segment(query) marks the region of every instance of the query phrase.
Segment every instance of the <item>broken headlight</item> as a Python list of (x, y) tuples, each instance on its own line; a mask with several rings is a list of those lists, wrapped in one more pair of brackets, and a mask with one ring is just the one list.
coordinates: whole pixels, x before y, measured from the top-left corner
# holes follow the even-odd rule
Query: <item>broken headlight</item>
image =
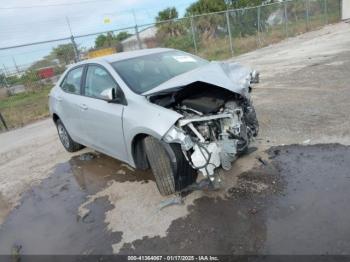
[(192, 148), (194, 144), (190, 137), (191, 136), (186, 135), (184, 131), (179, 128), (175, 126), (174, 126), (172, 127), (171, 127), (165, 135), (164, 134), (163, 140), (168, 143), (176, 143), (181, 144), (182, 149), (186, 150), (186, 151)]

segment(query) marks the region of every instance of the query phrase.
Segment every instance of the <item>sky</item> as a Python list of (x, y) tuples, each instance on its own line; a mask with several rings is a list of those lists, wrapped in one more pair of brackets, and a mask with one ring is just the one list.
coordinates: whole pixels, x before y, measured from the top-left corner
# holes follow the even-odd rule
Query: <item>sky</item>
[[(0, 48), (5, 47), (55, 39), (70, 37), (71, 33), (67, 20), (69, 22), (73, 35), (82, 35), (96, 32), (113, 30), (135, 26), (135, 20), (138, 25), (153, 23), (159, 10), (175, 5), (181, 17), (184, 13), (185, 9), (195, 0), (93, 0), (11, 0), (13, 1), (0, 0), (2, 2), (0, 6)], [(66, 43), (69, 41), (63, 41), (50, 44), (43, 44), (34, 46), (17, 48), (8, 50), (0, 50), (0, 70), (13, 70), (15, 62), (18, 65), (28, 65), (34, 61), (48, 54), (53, 47), (61, 43)], [(82, 46), (91, 44), (95, 36), (75, 39)], [(105, 23), (106, 19), (110, 20), (110, 23)]]

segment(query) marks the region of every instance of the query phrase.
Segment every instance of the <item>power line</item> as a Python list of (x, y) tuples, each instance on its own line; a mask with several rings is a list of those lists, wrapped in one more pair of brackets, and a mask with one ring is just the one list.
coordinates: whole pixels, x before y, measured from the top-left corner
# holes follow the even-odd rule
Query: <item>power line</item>
[[(97, 35), (103, 33), (109, 32), (111, 31), (116, 32), (124, 30), (133, 30), (133, 26), (132, 28), (129, 24), (117, 22), (119, 29), (115, 29), (115, 25), (104, 25), (102, 31), (90, 33), (82, 31), (92, 31), (93, 27), (91, 25), (83, 26), (78, 27), (80, 34), (74, 36), (77, 38), (89, 38)], [(60, 30), (56, 30), (56, 34), (60, 33), (60, 35), (62, 31), (62, 37), (60, 36), (56, 39), (45, 41), (46, 40), (39, 41), (32, 44), (44, 44), (61, 41), (65, 41), (70, 39), (66, 35), (67, 31), (63, 29), (67, 28), (64, 22), (64, 17), (57, 19), (46, 20), (52, 22), (55, 20), (58, 21), (58, 20), (62, 21), (59, 26)], [(143, 24), (144, 26), (148, 26), (155, 23), (153, 22), (147, 21), (148, 23), (145, 22), (145, 20), (152, 20), (151, 15), (149, 11), (151, 10), (162, 9), (159, 5), (158, 7), (148, 8), (138, 8), (134, 10), (145, 11), (147, 10), (148, 19), (145, 17), (142, 18)], [(113, 0), (90, 0), (88, 1), (78, 2), (74, 2), (66, 4), (55, 4), (47, 5), (45, 6), (68, 5), (86, 3), (98, 2), (105, 1), (115, 1)], [(7, 28), (4, 30), (0, 30), (3, 33), (17, 32), (19, 33), (23, 30), (18, 30), (20, 28), (16, 28), (17, 30)], [(28, 46), (31, 44), (25, 43), (23, 44), (18, 44), (12, 47), (16, 48)], [(180, 4), (182, 2), (182, 4), (176, 6), (178, 7), (180, 6), (182, 7), (189, 4), (184, 4), (183, 2), (189, 0), (179, 0)], [(0, 48), (0, 50), (6, 50), (12, 48), (7, 46)], [(117, 14), (123, 12), (116, 12), (108, 15), (114, 16), (118, 16)], [(69, 24), (70, 32), (72, 36), (72, 29), (69, 21), (65, 22)], [(124, 10), (123, 13), (128, 12), (132, 12), (132, 10)], [(0, 7), (0, 9), (5, 9), (11, 7)], [(43, 23), (44, 24), (39, 25), (43, 27), (47, 25)], [(136, 15), (134, 12), (134, 18), (136, 21)], [(20, 34), (25, 34), (30, 31), (27, 31)], [(77, 18), (82, 16), (72, 16)], [(24, 6), (18, 7), (19, 8), (26, 7)], [(100, 14), (100, 16), (108, 14)], [(34, 5), (29, 7), (35, 7)], [(79, 32), (75, 32), (76, 35)], [(44, 6), (43, 4), (39, 7)], [(38, 23), (43, 22), (42, 20)]]
[(28, 54), (35, 53), (50, 51), (52, 50), (52, 46), (48, 46), (48, 47), (42, 49), (38, 49), (31, 51), (22, 52), (13, 54), (0, 55), (0, 57), (7, 57), (16, 56)]
[[(106, 31), (110, 30), (117, 31), (116, 28), (130, 27), (130, 24), (125, 21), (116, 20), (109, 24), (103, 24), (101, 19), (101, 24), (94, 24), (93, 20), (86, 25), (81, 23), (73, 22), (69, 19), (70, 23), (71, 29), (75, 34), (81, 34), (88, 33), (92, 31)], [(27, 37), (33, 33), (25, 28), (26, 27), (21, 28), (20, 26), (16, 28), (0, 28), (0, 33), (3, 34), (20, 35), (16, 39), (18, 43), (21, 38), (29, 38)], [(54, 29), (55, 34), (60, 35), (66, 36), (70, 32), (66, 22), (63, 18), (60, 23), (56, 23)], [(52, 26), (44, 23), (40, 24), (34, 25), (32, 26), (36, 28), (36, 30), (41, 31), (49, 29), (52, 30)], [(129, 18), (132, 19), (132, 17)]]
[[(18, 26), (28, 26), (28, 24), (34, 25), (37, 24), (57, 24), (58, 21), (64, 23), (65, 27), (66, 25), (65, 16), (60, 17), (54, 18), (49, 19), (32, 21), (20, 23), (16, 23), (8, 22), (6, 26), (6, 28)], [(125, 14), (126, 10), (122, 12), (108, 13), (96, 14), (92, 17), (97, 18), (102, 18), (108, 15), (109, 16), (118, 16), (121, 14)], [(86, 18), (87, 15), (68, 15), (69, 20), (72, 22), (81, 22), (79, 21), (83, 18)]]
[(64, 38), (54, 39), (50, 40), (37, 42), (33, 43), (29, 43), (23, 44), (7, 47), (0, 47), (0, 51), (3, 50), (11, 49), (16, 48), (24, 47), (29, 46), (43, 44), (57, 42), (61, 41), (70, 40), (70, 37), (66, 37)]
[(4, 7), (0, 7), (1, 10), (19, 9), (26, 9), (37, 8), (48, 7), (65, 6), (70, 6), (74, 5), (87, 4), (99, 2), (110, 2), (115, 0), (90, 0), (88, 1), (74, 2), (68, 3), (56, 4), (38, 5), (22, 6)]
[[(63, 41), (67, 40), (71, 40), (71, 37), (61, 37), (63, 38), (59, 38), (45, 41), (41, 41), (29, 43), (21, 44), (12, 46), (0, 47), (0, 51), (5, 50), (16, 48), (24, 47), (29, 46), (44, 44), (50, 43)], [(73, 35), (75, 39), (88, 37), (95, 36), (101, 34), (105, 34), (111, 32), (125, 31), (130, 30), (134, 28), (133, 26), (129, 27), (120, 28), (109, 30), (102, 31), (84, 34)]]
[[(160, 5), (162, 6), (147, 8), (143, 8), (127, 9), (122, 11), (110, 13), (106, 13), (96, 14), (93, 18), (98, 18), (108, 16), (117, 17), (121, 14), (125, 15), (125, 13), (130, 13), (131, 18), (135, 10), (135, 15), (139, 20), (138, 15), (144, 13), (151, 21), (156, 16), (158, 11), (168, 5)], [(6, 26), (6, 30), (0, 30), (3, 34), (3, 32), (7, 33), (16, 29), (21, 26), (28, 26), (28, 24), (34, 25), (37, 24), (47, 25), (48, 24), (57, 24), (57, 22), (61, 22), (65, 27), (66, 25), (65, 17), (61, 17), (59, 18), (55, 18), (47, 19), (43, 20), (31, 21), (24, 23), (8, 23)], [(82, 18), (86, 18), (86, 15), (68, 15), (69, 21), (74, 23)], [(80, 2), (76, 2), (76, 4), (83, 3), (89, 3), (105, 1), (115, 1), (113, 0), (92, 0), (90, 1)], [(177, 8), (181, 7), (188, 6), (188, 4), (183, 3), (175, 5)], [(0, 9), (7, 9), (22, 8), (22, 6), (18, 7), (0, 7)], [(73, 3), (61, 4), (56, 5), (66, 5), (75, 4), (74, 1)], [(37, 5), (40, 7), (50, 6), (52, 5)], [(179, 0), (180, 3), (189, 0)], [(35, 5), (31, 7), (36, 7)], [(154, 15), (154, 17), (151, 16)]]
[[(23, 28), (23, 30), (27, 31), (28, 25), (39, 26), (47, 26), (54, 25), (67, 27), (67, 23), (64, 15), (62, 17), (50, 19), (43, 20), (31, 21), (24, 23), (14, 23), (10, 22), (6, 25), (6, 29), (0, 28), (0, 32), (10, 32), (14, 30)], [(107, 13), (98, 14), (93, 16), (91, 16), (91, 20), (95, 19), (103, 21), (102, 20), (105, 16), (114, 17), (118, 18), (121, 15), (125, 15), (126, 11), (123, 12)], [(73, 25), (79, 23), (81, 23), (82, 18), (86, 19), (86, 15), (82, 15), (78, 16), (74, 15), (72, 15), (67, 16), (68, 17), (71, 24)], [(130, 18), (132, 18), (132, 14), (130, 12)]]

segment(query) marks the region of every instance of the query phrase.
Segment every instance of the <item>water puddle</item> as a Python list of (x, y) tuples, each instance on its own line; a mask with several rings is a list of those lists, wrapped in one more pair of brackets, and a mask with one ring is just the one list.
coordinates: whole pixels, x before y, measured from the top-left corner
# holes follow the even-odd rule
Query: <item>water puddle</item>
[(10, 254), (14, 247), (20, 248), (22, 254), (101, 254), (112, 253), (112, 243), (119, 242), (121, 238), (121, 233), (106, 232), (105, 213), (113, 207), (106, 197), (102, 197), (87, 206), (90, 214), (82, 220), (78, 215), (78, 210), (81, 204), (85, 202), (88, 196), (96, 193), (112, 182), (141, 181), (146, 184), (153, 177), (150, 172), (135, 171), (119, 161), (98, 153), (93, 153), (91, 159), (79, 156), (72, 158), (69, 162), (57, 165), (52, 174), (39, 185), (24, 193), (20, 205), (11, 212), (0, 229), (0, 254)]

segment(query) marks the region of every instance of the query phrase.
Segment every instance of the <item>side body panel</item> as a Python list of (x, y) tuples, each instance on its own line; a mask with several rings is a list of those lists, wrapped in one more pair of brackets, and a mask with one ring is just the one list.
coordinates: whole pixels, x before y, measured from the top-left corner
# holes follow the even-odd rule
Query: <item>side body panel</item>
[(112, 103), (109, 103), (103, 100), (87, 97), (82, 97), (81, 102), (84, 107), (82, 110), (81, 118), (79, 119), (82, 129), (81, 131), (84, 135), (84, 144), (101, 152), (123, 161), (128, 162), (128, 157), (126, 153), (126, 149), (124, 139), (123, 124), (122, 120), (123, 116), (124, 105)]
[(83, 142), (80, 130), (82, 128), (80, 124), (81, 113), (81, 109), (79, 108), (79, 104), (82, 97), (79, 95), (71, 94), (64, 92), (57, 84), (52, 90), (50, 94), (50, 110), (51, 114), (56, 113), (62, 121), (69, 133), (73, 140), (79, 143)]
[(133, 139), (139, 134), (146, 134), (154, 137), (160, 140), (166, 133), (176, 122), (182, 116), (174, 111), (167, 109), (151, 103), (144, 97), (139, 96), (128, 100), (128, 106), (125, 106), (123, 123), (124, 127), (124, 133), (127, 150), (127, 153), (129, 157), (129, 164), (135, 167), (132, 152), (132, 147)]

